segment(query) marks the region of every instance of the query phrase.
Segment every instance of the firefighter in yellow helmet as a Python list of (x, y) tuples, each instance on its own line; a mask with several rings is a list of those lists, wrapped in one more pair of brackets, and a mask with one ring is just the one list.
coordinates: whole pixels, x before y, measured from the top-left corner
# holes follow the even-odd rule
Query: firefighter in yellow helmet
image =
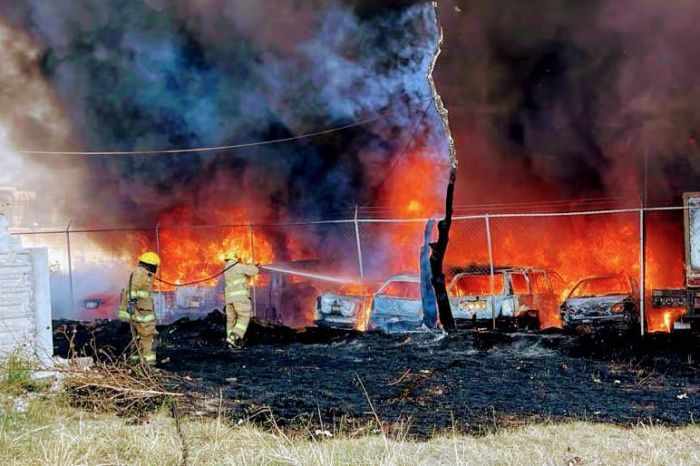
[(252, 316), (252, 308), (249, 281), (260, 272), (255, 265), (242, 263), (239, 256), (234, 253), (228, 253), (225, 257), (224, 290), (226, 317), (226, 341), (235, 348), (242, 348), (243, 340)]
[(121, 302), (118, 314), (119, 319), (130, 323), (133, 341), (136, 351), (129, 358), (134, 362), (142, 362), (149, 365), (155, 365), (156, 359), (154, 340), (157, 334), (155, 309), (153, 297), (153, 281), (161, 262), (159, 256), (153, 252), (147, 252), (139, 257), (137, 267), (130, 275), (127, 289), (123, 289)]

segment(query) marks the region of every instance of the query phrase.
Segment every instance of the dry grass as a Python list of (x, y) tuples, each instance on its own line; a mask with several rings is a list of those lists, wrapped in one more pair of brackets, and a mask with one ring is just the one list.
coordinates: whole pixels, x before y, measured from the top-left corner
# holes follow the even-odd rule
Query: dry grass
[[(338, 438), (317, 441), (265, 433), (246, 424), (236, 426), (222, 419), (180, 419), (182, 436), (187, 446), (187, 464), (292, 464), (296, 465), (361, 464), (518, 464), (554, 465), (581, 464), (700, 464), (700, 426), (672, 429), (653, 426), (641, 426), (631, 429), (582, 422), (531, 426), (475, 437), (460, 435), (442, 437), (426, 442), (388, 440), (379, 435), (354, 439)], [(94, 414), (68, 407), (65, 401), (56, 396), (36, 395), (32, 398), (3, 395), (0, 405), (0, 464), (11, 465), (57, 465), (94, 464), (183, 465), (183, 450), (174, 419), (164, 411), (151, 417), (148, 423), (134, 424), (110, 414)]]
[(63, 377), (62, 388), (72, 406), (85, 409), (89, 411), (114, 412), (122, 416), (139, 417), (155, 410), (172, 399), (182, 398), (183, 394), (170, 392), (164, 388), (165, 377), (154, 369), (143, 365), (132, 365), (121, 363), (106, 363), (98, 362), (86, 369), (68, 366), (62, 372)]

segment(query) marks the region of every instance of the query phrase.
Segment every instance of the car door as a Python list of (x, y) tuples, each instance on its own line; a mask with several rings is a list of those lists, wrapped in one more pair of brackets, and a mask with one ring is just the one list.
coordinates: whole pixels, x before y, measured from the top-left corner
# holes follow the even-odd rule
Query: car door
[(515, 297), (514, 302), (515, 306), (514, 311), (514, 316), (517, 316), (521, 313), (534, 308), (533, 296), (531, 290), (528, 275), (523, 271), (514, 271), (509, 273), (512, 293)]
[(529, 275), (533, 296), (533, 307), (538, 310), (539, 325), (540, 329), (554, 327), (561, 327), (561, 322), (557, 297), (554, 291), (546, 271), (538, 271), (531, 271)]

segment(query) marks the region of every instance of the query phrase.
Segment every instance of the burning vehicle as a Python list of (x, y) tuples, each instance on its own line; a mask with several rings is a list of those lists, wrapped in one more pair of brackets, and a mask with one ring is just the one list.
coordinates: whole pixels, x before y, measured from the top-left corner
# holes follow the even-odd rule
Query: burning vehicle
[(453, 277), (448, 288), (453, 315), (456, 321), (465, 324), (481, 324), (494, 323), (501, 327), (526, 327), (534, 329), (541, 328), (542, 324), (541, 313), (548, 313), (557, 308), (557, 299), (550, 280), (550, 275), (557, 275), (542, 269), (527, 267), (515, 267), (507, 266), (495, 267), (492, 275), (488, 266), (473, 265), (465, 268), (452, 268)]
[(561, 306), (561, 317), (565, 328), (580, 331), (589, 331), (594, 328), (607, 327), (613, 327), (624, 331), (639, 326), (639, 288), (634, 278), (621, 275), (590, 277), (579, 281), (568, 294)]
[(349, 329), (366, 330), (369, 308), (368, 304), (372, 301), (375, 292), (383, 283), (374, 283), (367, 285), (353, 284), (344, 286), (338, 291), (325, 293), (317, 297), (314, 325), (320, 327), (348, 330)]
[[(153, 292), (154, 303), (158, 324), (166, 324), (185, 316), (203, 316), (215, 309), (220, 309), (223, 302), (223, 298), (217, 287), (181, 287), (174, 290), (158, 290)], [(81, 308), (78, 314), (84, 320), (114, 319), (121, 301), (121, 292), (106, 292), (87, 296), (83, 299)]]
[(326, 293), (318, 297), (317, 301), (315, 325), (320, 327), (324, 327), (342, 329), (354, 329), (361, 326), (363, 316), (362, 309), (363, 297), (356, 295)]
[(115, 316), (120, 303), (120, 294), (117, 292), (108, 293), (100, 293), (87, 296), (82, 300), (82, 308), (79, 314), (84, 319), (90, 320), (99, 319), (109, 319)]
[(372, 301), (369, 320), (369, 330), (381, 330), (386, 333), (396, 333), (423, 330), (423, 310), (421, 296), (421, 288), (420, 275), (398, 275), (390, 277), (377, 291)]

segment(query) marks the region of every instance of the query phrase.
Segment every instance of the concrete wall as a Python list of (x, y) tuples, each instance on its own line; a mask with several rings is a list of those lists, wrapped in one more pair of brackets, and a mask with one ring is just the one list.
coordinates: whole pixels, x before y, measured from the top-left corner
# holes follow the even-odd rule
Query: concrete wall
[(23, 249), (17, 240), (6, 235), (0, 227), (0, 358), (6, 357), (18, 349), (28, 356), (33, 355), (43, 362), (48, 362), (53, 352), (51, 321), (51, 304), (49, 277), (48, 252), (45, 248)]

